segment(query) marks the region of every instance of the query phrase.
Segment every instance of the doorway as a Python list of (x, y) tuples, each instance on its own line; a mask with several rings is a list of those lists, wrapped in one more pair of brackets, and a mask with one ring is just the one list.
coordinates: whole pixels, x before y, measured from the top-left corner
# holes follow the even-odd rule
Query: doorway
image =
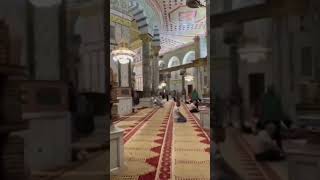
[(193, 89), (193, 85), (189, 85), (187, 86), (188, 90), (188, 96), (192, 96), (191, 95)]
[(257, 103), (264, 93), (265, 87), (265, 77), (264, 73), (252, 73), (254, 74), (249, 74), (249, 87), (250, 103), (251, 105), (255, 105)]

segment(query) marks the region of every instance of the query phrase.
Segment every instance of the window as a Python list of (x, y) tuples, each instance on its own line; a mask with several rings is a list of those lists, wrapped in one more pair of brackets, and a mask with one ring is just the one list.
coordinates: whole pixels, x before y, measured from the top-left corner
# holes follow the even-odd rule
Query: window
[(313, 65), (312, 48), (313, 47), (307, 46), (305, 47), (303, 47), (301, 51), (301, 74), (304, 76), (312, 76), (313, 74), (312, 69)]

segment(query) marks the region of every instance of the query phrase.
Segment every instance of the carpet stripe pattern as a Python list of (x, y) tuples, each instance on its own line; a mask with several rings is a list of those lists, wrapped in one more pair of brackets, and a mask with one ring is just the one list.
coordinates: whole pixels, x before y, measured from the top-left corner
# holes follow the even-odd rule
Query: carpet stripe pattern
[(125, 167), (118, 175), (110, 177), (113, 180), (151, 180), (155, 179), (160, 180), (169, 180), (173, 179), (178, 180), (210, 180), (210, 139), (189, 111), (183, 105), (181, 109), (182, 112), (188, 119), (187, 123), (175, 123), (172, 114), (174, 103), (170, 101), (164, 105), (164, 108), (160, 108), (156, 112), (150, 113), (148, 117), (138, 123), (130, 132), (134, 132), (132, 136), (127, 133), (128, 140), (124, 143), (125, 158)]
[(236, 138), (236, 141), (238, 144), (240, 152), (239, 154), (241, 162), (248, 176), (247, 175), (248, 180), (281, 180), (281, 178), (272, 170), (263, 163), (257, 162), (255, 159), (254, 155), (254, 151), (248, 142), (246, 140), (245, 141), (241, 135), (237, 135), (233, 138)]
[(114, 122), (114, 124), (118, 127), (122, 129), (124, 129), (124, 136), (125, 136), (137, 126), (140, 122), (144, 120), (146, 116), (147, 116), (154, 112), (155, 110), (151, 108), (146, 108), (148, 109), (144, 109), (136, 113), (135, 116), (131, 117), (128, 117), (119, 121)]
[(124, 156), (125, 162), (125, 168), (116, 176), (112, 176), (111, 179), (116, 180), (149, 180), (156, 179), (157, 169), (159, 162), (162, 146), (163, 148), (164, 138), (167, 131), (170, 113), (173, 105), (173, 103), (166, 103), (164, 108), (158, 109), (155, 113), (148, 117), (144, 124), (138, 129), (136, 133), (127, 140), (124, 145), (125, 152)]
[(193, 115), (188, 110), (187, 106), (182, 105), (181, 111), (187, 119), (187, 123), (174, 123), (173, 129), (174, 133), (173, 138), (173, 146), (172, 157), (173, 161), (172, 172), (172, 179), (179, 180), (210, 180), (210, 139), (205, 132), (200, 126)]

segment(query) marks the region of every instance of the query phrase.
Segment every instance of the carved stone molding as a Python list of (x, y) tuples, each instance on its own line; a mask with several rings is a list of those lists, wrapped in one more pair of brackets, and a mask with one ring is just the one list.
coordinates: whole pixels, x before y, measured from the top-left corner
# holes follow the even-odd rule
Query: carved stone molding
[(143, 43), (147, 43), (152, 41), (152, 36), (149, 34), (141, 34), (140, 37), (143, 42)]
[(115, 16), (111, 15), (110, 17), (110, 21), (115, 23), (118, 24), (129, 27), (131, 27), (131, 21), (125, 18), (122, 18), (118, 16)]

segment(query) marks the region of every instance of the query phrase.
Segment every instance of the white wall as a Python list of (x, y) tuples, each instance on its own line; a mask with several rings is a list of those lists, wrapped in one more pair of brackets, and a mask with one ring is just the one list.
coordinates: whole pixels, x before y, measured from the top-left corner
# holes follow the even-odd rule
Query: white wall
[(30, 120), (29, 129), (18, 133), (17, 134), (22, 136), (25, 141), (25, 161), (26, 163), (32, 171), (37, 171), (53, 169), (59, 167), (63, 166), (71, 162), (71, 121), (69, 113), (35, 113), (33, 114), (24, 114), (24, 119)]
[(34, 7), (34, 46), (35, 52), (34, 56), (35, 60), (36, 78), (38, 80), (60, 80), (60, 50), (59, 45), (60, 41), (59, 30), (59, 6), (58, 5), (44, 8), (42, 7)]
[(80, 55), (79, 78), (80, 80), (78, 89), (82, 92), (86, 92), (105, 93), (105, 78), (106, 74), (104, 66), (105, 62), (104, 53), (104, 35), (103, 20), (103, 16), (102, 12), (98, 12), (96, 15), (79, 17), (76, 24), (75, 33), (80, 35), (82, 42), (80, 46)]
[(119, 100), (118, 105), (118, 113), (120, 116), (124, 116), (129, 114), (132, 113), (132, 98), (130, 97), (118, 97), (117, 99)]

